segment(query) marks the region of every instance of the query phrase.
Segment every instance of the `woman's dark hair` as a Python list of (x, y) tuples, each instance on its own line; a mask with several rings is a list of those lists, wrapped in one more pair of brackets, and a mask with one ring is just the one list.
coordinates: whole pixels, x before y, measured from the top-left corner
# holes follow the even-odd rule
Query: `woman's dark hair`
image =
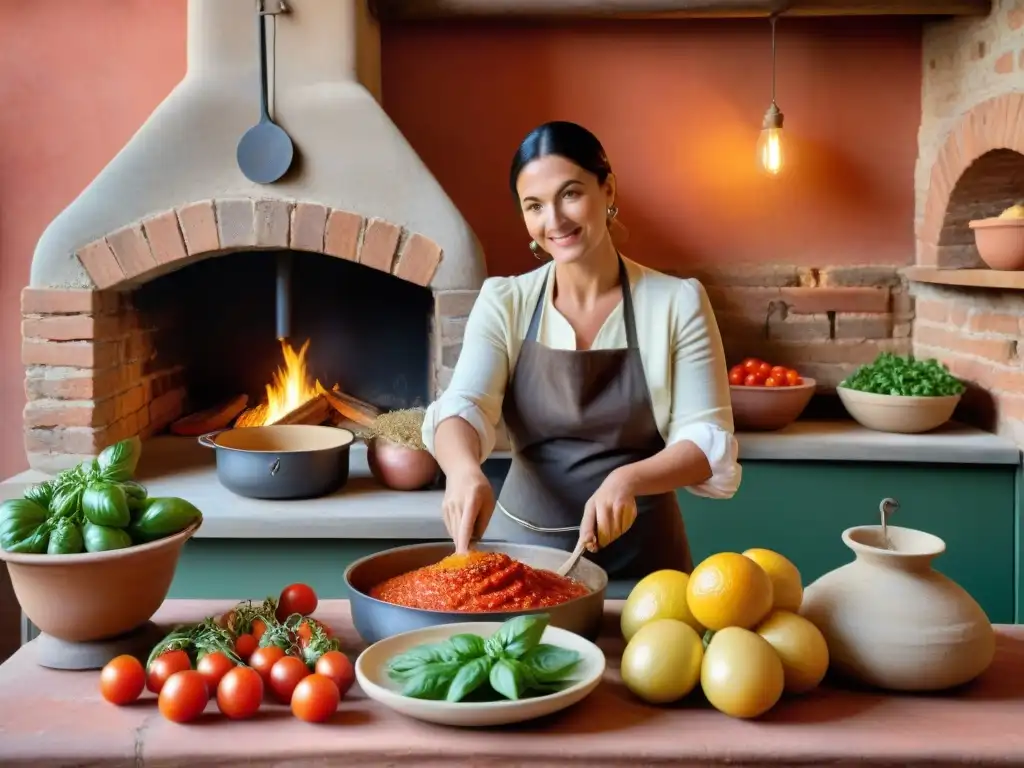
[(513, 196), (517, 196), (517, 181), (524, 167), (534, 160), (551, 155), (564, 157), (597, 177), (599, 184), (603, 184), (611, 172), (611, 167), (604, 149), (598, 139), (590, 131), (575, 123), (564, 121), (553, 121), (541, 125), (532, 130), (521, 143), (513, 159), (510, 174), (510, 186)]

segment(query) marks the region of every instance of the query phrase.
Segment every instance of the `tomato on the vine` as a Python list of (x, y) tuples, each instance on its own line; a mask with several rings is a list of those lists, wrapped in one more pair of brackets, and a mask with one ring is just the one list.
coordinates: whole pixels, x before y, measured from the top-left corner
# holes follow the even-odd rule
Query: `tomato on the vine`
[(232, 719), (245, 719), (250, 717), (258, 711), (262, 702), (264, 690), (264, 682), (262, 677), (255, 669), (239, 666), (227, 672), (221, 680), (216, 690), (216, 697), (218, 708), (223, 714)]
[(245, 633), (238, 636), (235, 641), (235, 652), (242, 660), (247, 662), (258, 646), (258, 642), (253, 634)]
[(330, 678), (338, 689), (340, 697), (344, 697), (352, 685), (355, 679), (354, 667), (348, 657), (340, 651), (334, 650), (325, 653), (316, 661), (314, 673)]
[(169, 677), (162, 687), (158, 699), (158, 709), (166, 719), (178, 723), (190, 722), (202, 714), (210, 698), (206, 682), (202, 674), (190, 669), (176, 672)]
[(278, 621), (283, 621), (292, 614), (299, 614), (303, 616), (308, 616), (316, 610), (318, 603), (318, 599), (314, 590), (306, 584), (296, 583), (285, 587), (281, 592), (275, 614)]
[(150, 692), (159, 694), (164, 684), (175, 672), (191, 670), (191, 661), (187, 653), (183, 650), (174, 650), (163, 653), (151, 663), (147, 672), (147, 679), (146, 686)]
[(219, 652), (212, 652), (205, 655), (198, 661), (196, 668), (203, 676), (206, 681), (211, 694), (215, 692), (221, 680), (225, 674), (237, 665), (223, 653)]
[(136, 658), (128, 654), (124, 654), (114, 658), (103, 667), (100, 678), (100, 691), (104, 699), (116, 705), (125, 705), (138, 699), (146, 685), (146, 673), (141, 662)]
[(269, 672), (269, 686), (273, 694), (278, 701), (284, 704), (290, 703), (295, 689), (300, 681), (311, 674), (305, 662), (294, 656), (284, 656), (275, 663)]
[(276, 645), (257, 648), (250, 657), (248, 662), (249, 666), (259, 674), (265, 683), (269, 685), (269, 677), (271, 670), (275, 663), (285, 656), (285, 651)]
[(337, 709), (340, 702), (340, 694), (338, 688), (331, 679), (323, 675), (315, 673), (304, 677), (296, 686), (291, 699), (291, 708), (294, 715), (300, 719), (309, 722), (322, 722), (330, 717)]
[(251, 623), (251, 634), (256, 641), (258, 643), (262, 636), (267, 631), (267, 623), (261, 618), (254, 618)]

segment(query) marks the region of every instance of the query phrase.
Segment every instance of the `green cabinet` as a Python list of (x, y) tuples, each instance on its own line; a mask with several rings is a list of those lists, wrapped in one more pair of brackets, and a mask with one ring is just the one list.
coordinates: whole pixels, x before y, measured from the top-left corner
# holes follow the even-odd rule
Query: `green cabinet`
[[(994, 623), (1013, 623), (1019, 615), (1019, 466), (998, 465), (767, 461), (745, 461), (742, 488), (731, 501), (711, 501), (684, 492), (679, 495), (695, 562), (715, 552), (760, 547), (778, 550), (796, 563), (806, 583), (851, 560), (853, 556), (840, 539), (844, 528), (877, 523), (879, 501), (890, 496), (901, 504), (890, 523), (925, 530), (944, 539), (948, 550), (935, 561), (935, 567), (962, 585), (979, 601)], [(289, 582), (306, 581), (324, 598), (346, 597), (342, 576), (349, 562), (373, 552), (413, 543), (396, 531), (395, 539), (192, 539), (186, 546), (171, 589), (171, 598), (259, 598), (276, 593)], [(612, 583), (609, 597), (625, 596), (631, 583)]]

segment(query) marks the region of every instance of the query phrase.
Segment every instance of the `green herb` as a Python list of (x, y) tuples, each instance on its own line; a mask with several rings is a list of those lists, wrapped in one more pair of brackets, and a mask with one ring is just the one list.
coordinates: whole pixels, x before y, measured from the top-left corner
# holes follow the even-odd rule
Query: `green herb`
[(115, 482), (123, 482), (131, 480), (136, 470), (141, 453), (141, 442), (138, 437), (133, 437), (119, 442), (104, 449), (96, 459), (99, 471), (104, 480)]
[(539, 642), (550, 619), (545, 613), (515, 617), (503, 623), (495, 633), (486, 639), (474, 634), (458, 634), (442, 642), (420, 645), (389, 659), (386, 666), (387, 676), (403, 685), (402, 694), (408, 697), (456, 702), (466, 700), (489, 700), (495, 696), (515, 700), (531, 695), (542, 695), (557, 690), (566, 683), (580, 661), (580, 655), (575, 651)]
[(934, 359), (919, 360), (911, 356), (903, 357), (886, 352), (881, 354), (870, 364), (862, 366), (842, 382), (840, 386), (861, 392), (899, 396), (948, 396), (960, 394), (965, 390), (964, 384), (949, 372), (945, 365)]

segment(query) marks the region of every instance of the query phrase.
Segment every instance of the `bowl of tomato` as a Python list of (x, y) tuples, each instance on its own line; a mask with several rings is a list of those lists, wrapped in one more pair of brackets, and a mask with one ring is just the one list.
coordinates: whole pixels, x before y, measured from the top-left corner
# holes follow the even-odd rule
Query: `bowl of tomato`
[(797, 369), (778, 365), (756, 358), (748, 358), (729, 369), (730, 390), (735, 426), (737, 430), (766, 431), (782, 429), (797, 419), (808, 405), (816, 389), (815, 379), (803, 377)]

